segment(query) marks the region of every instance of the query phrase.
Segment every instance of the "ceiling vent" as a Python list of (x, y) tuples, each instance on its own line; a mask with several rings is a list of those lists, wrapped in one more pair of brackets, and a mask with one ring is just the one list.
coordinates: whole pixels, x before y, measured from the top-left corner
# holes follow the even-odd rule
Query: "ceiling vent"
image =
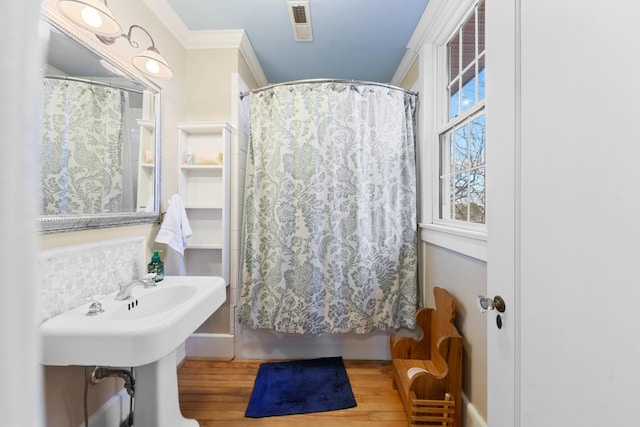
[(313, 41), (313, 39), (308, 1), (291, 1), (287, 2), (290, 19), (295, 41)]

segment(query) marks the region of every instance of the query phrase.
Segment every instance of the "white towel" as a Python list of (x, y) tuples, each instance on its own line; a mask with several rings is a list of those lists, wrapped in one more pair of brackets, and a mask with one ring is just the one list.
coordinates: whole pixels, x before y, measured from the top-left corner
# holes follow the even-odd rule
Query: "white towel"
[(182, 256), (187, 245), (187, 238), (192, 235), (192, 232), (181, 197), (176, 193), (169, 199), (169, 205), (160, 230), (154, 240), (159, 243), (166, 243), (172, 249)]

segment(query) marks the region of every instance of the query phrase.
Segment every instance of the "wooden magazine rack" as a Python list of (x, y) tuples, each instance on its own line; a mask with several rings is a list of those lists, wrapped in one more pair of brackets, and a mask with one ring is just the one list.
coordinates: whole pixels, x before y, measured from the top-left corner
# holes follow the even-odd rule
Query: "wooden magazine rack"
[(393, 378), (393, 386), (398, 390), (411, 426), (440, 426), (461, 427), (462, 338), (453, 323), (457, 307), (451, 295), (444, 289), (436, 287), (434, 291), (436, 309), (424, 308), (417, 312), (416, 320), (423, 332), (419, 340), (409, 337), (391, 338), (391, 347)]

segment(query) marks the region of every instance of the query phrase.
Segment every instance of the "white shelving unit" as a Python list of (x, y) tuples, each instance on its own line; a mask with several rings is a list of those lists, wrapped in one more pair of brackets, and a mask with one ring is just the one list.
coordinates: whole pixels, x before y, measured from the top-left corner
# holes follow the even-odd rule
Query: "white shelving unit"
[[(136, 211), (143, 212), (153, 208), (154, 183), (155, 149), (154, 121), (139, 119), (137, 121), (139, 128), (139, 139), (138, 162), (139, 163), (137, 189), (137, 200)], [(147, 207), (148, 203), (152, 205)]]
[(188, 122), (177, 124), (179, 169), (178, 190), (183, 200), (193, 235), (189, 238), (184, 257), (187, 275), (213, 275), (223, 277), (229, 284), (229, 259), (230, 229), (229, 219), (230, 201), (230, 147), (232, 126), (225, 122)]

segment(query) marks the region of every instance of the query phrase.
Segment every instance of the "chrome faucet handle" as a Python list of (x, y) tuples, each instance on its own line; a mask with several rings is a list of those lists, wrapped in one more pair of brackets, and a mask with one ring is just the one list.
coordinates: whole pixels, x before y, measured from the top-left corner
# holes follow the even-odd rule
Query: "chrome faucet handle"
[(141, 280), (141, 281), (144, 285), (145, 288), (158, 286), (155, 280), (156, 274), (157, 273), (147, 273)]
[(89, 307), (88, 311), (85, 316), (93, 316), (101, 313), (105, 311), (104, 310), (100, 301), (98, 300), (102, 297), (100, 296), (96, 296), (92, 297), (92, 302)]

